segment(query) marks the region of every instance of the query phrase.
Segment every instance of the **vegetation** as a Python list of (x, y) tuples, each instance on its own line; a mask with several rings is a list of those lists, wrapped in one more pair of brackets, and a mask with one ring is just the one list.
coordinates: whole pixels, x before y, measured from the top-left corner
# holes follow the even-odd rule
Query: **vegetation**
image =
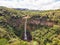
[[(54, 10), (40, 11), (26, 10), (20, 10), (3, 7), (0, 7), (0, 45), (60, 45), (60, 9)], [(24, 41), (23, 37), (24, 39), (24, 25), (25, 19), (22, 18), (26, 16), (26, 15), (30, 17), (31, 18), (26, 19), (28, 20), (27, 23), (27, 32), (28, 40), (26, 41)]]

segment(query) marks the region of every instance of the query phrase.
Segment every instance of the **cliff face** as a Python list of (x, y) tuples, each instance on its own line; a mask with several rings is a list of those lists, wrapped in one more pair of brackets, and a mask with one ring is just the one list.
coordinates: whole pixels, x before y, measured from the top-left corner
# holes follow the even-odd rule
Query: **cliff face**
[[(34, 27), (35, 29), (36, 27), (41, 25), (41, 26), (49, 26), (49, 27), (52, 27), (54, 25), (54, 22), (53, 21), (47, 21), (47, 19), (46, 18), (44, 19), (44, 18), (40, 18), (41, 17), (37, 18), (35, 17), (35, 18), (31, 18), (27, 20), (27, 30), (34, 30), (32, 29)], [(10, 19), (7, 20), (7, 22), (10, 25), (16, 28), (20, 27), (21, 26), (21, 27), (24, 27), (25, 19), (22, 19), (23, 17), (15, 17), (13, 16)], [(31, 27), (32, 24), (32, 27)], [(34, 17), (34, 16), (33, 16)]]

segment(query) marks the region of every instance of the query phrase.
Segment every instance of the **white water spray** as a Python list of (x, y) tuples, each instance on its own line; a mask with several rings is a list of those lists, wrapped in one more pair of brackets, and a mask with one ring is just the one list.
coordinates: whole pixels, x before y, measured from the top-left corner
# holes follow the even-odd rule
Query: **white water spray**
[(27, 18), (25, 19), (24, 30), (24, 40), (27, 40), (27, 33), (26, 29), (27, 23)]

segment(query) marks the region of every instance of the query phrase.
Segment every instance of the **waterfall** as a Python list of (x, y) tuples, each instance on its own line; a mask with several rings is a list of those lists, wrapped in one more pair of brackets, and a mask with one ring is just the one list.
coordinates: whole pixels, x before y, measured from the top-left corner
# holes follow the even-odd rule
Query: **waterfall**
[(27, 40), (27, 33), (26, 29), (27, 23), (27, 18), (25, 19), (24, 30), (24, 40)]

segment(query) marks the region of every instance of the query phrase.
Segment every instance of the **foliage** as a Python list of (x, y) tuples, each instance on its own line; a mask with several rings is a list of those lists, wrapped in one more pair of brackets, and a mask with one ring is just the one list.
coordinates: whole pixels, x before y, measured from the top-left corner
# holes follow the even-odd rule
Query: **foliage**
[[(0, 45), (60, 45), (60, 39), (59, 41), (60, 37), (60, 9), (56, 10), (50, 10), (44, 11), (40, 11), (26, 10), (20, 10), (3, 7), (0, 7)], [(30, 17), (27, 22), (27, 29), (30, 33), (32, 36), (32, 40), (30, 42), (22, 40), (21, 39), (22, 34), (23, 36), (24, 30), (24, 23), (25, 19), (22, 18), (25, 16), (28, 15)]]
[(2, 38), (1, 40), (0, 38), (0, 45), (8, 45), (8, 41), (6, 39)]

